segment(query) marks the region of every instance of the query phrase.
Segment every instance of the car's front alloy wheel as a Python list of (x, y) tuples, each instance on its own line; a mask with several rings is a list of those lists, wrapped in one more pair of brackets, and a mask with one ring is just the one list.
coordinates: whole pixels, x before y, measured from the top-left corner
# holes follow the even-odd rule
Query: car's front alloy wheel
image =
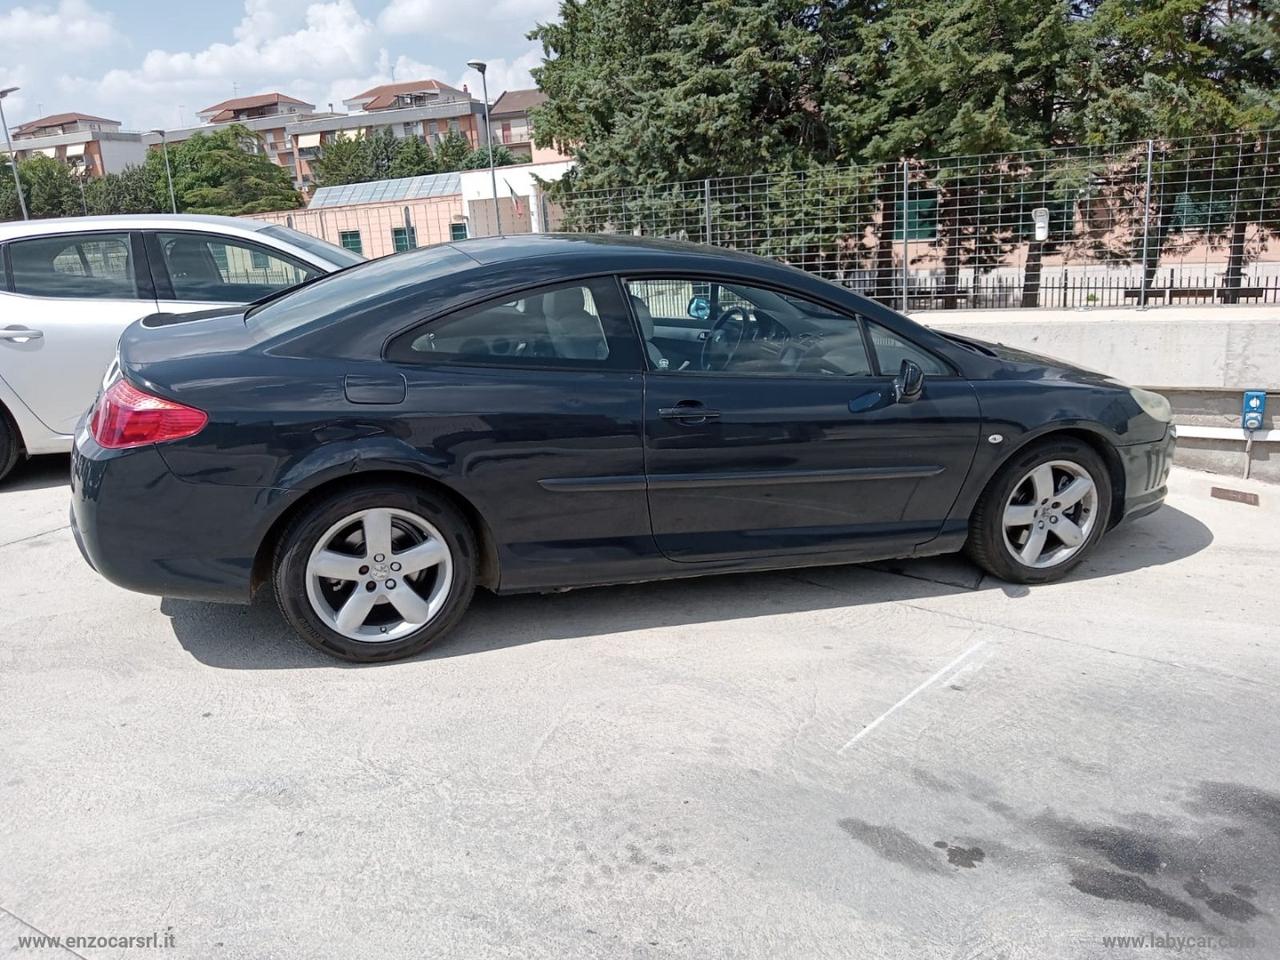
[(1086, 557), (1106, 530), (1111, 508), (1111, 487), (1109, 469), (1093, 446), (1072, 436), (1043, 440), (1014, 455), (992, 478), (971, 515), (969, 539), (966, 548), (971, 558), (991, 574), (1011, 582), (1040, 583), (1059, 579)]
[(1048, 569), (1066, 562), (1087, 543), (1098, 518), (1098, 489), (1088, 471), (1079, 464), (1069, 460), (1054, 460), (1038, 465), (1024, 475), (1007, 498), (1002, 515), (1004, 545), (1017, 562), (1038, 569)]
[(276, 596), (285, 616), (304, 639), (328, 653), (353, 661), (384, 661), (414, 655), (444, 633), (460, 618), (473, 592), (475, 547), (468, 523), (448, 501), (408, 487), (380, 486), (338, 494), (307, 509), (286, 530), (278, 546), (275, 579)]

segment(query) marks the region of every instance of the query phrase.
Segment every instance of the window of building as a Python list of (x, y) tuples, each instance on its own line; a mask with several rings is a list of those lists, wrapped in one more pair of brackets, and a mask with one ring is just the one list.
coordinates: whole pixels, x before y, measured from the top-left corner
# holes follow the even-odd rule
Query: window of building
[(156, 238), (175, 300), (188, 302), (247, 303), (315, 276), (320, 271), (280, 254), (248, 243), (218, 236), (190, 233), (157, 233)]
[(460, 132), (460, 122), (456, 119), (450, 119), (448, 122), (449, 132)]
[(452, 223), (450, 226), (450, 239), (453, 241), (465, 240), (468, 236), (467, 225), (464, 223)]
[(631, 325), (617, 300), (616, 290), (609, 281), (600, 280), (542, 289), (464, 310), (429, 322), (393, 341), (388, 351), (388, 358), (400, 362), (464, 363), (468, 364), (600, 368), (639, 368)]
[(129, 237), (123, 234), (61, 235), (36, 239), (15, 241), (9, 244), (14, 292), (31, 296), (97, 299), (139, 299)]
[[(907, 204), (907, 240), (927, 240), (935, 238), (937, 230), (937, 212), (938, 204), (937, 195), (931, 194), (909, 198)], [(894, 207), (893, 238), (900, 241), (902, 237), (902, 201), (899, 197)]]
[(435, 135), (438, 131), (438, 126), (437, 121), (433, 120), (427, 121), (427, 133), (430, 135)]
[(340, 245), (344, 248), (358, 254), (363, 254), (361, 234), (356, 230), (354, 231), (341, 231), (339, 234)]
[(406, 228), (402, 227), (392, 228), (392, 238), (394, 251), (398, 253), (417, 248), (416, 233), (416, 229), (412, 227)]

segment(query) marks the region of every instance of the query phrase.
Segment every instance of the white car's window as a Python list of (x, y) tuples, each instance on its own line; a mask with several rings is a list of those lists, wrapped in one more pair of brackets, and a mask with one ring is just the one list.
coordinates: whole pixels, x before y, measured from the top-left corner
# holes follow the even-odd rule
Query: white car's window
[(157, 238), (174, 297), (178, 301), (247, 303), (299, 283), (318, 274), (319, 270), (258, 245), (218, 236), (192, 233), (158, 233)]
[(95, 234), (68, 234), (15, 241), (9, 244), (12, 272), (13, 288), (16, 293), (43, 297), (93, 299), (139, 299), (129, 234)]

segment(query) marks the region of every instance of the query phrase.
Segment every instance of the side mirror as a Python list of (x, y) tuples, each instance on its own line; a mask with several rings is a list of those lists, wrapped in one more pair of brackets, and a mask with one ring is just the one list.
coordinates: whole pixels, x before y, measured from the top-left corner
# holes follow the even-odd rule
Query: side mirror
[(711, 311), (710, 302), (708, 298), (700, 295), (696, 295), (691, 298), (688, 304), (687, 311), (689, 317), (700, 321), (708, 319)]
[(899, 403), (910, 403), (919, 399), (923, 393), (925, 375), (921, 367), (912, 360), (903, 358), (899, 372), (893, 381), (893, 385), (895, 401)]

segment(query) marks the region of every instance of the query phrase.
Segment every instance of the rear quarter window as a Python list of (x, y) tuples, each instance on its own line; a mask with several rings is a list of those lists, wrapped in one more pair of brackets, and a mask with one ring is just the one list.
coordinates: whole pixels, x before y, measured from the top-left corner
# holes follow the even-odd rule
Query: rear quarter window
[(271, 339), (298, 329), (311, 322), (323, 318), (338, 320), (363, 302), (407, 286), (419, 284), (475, 264), (472, 259), (446, 245), (422, 249), (410, 254), (367, 261), (314, 281), (248, 311), (245, 322), (259, 339)]
[(139, 299), (130, 236), (126, 233), (113, 234), (62, 234), (54, 236), (11, 241), (6, 248), (10, 276), (8, 280), (13, 292), (30, 296), (77, 299)]

